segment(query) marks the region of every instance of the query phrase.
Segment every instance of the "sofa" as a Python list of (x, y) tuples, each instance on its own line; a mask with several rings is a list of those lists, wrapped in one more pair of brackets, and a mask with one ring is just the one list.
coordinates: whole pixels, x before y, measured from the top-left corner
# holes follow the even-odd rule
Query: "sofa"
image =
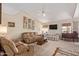
[(0, 37), (1, 46), (3, 47), (6, 55), (9, 56), (30, 56), (34, 54), (34, 49), (32, 45), (25, 44), (21, 42), (15, 43), (10, 39), (8, 39), (4, 37)]
[(62, 39), (66, 41), (74, 41), (72, 42), (77, 41), (78, 41), (78, 33), (75, 31), (71, 32), (73, 33), (62, 33)]
[(25, 43), (29, 44), (41, 41), (41, 42), (44, 41), (44, 37), (41, 35), (39, 35), (35, 32), (26, 32), (22, 33), (21, 37), (22, 35), (22, 41)]

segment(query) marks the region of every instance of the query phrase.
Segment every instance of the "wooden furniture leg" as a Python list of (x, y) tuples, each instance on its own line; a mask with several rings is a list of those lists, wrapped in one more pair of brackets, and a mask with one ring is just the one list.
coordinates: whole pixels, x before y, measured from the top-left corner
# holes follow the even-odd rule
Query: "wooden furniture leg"
[(60, 48), (56, 48), (56, 49), (53, 55), (54, 57), (56, 55), (59, 49)]

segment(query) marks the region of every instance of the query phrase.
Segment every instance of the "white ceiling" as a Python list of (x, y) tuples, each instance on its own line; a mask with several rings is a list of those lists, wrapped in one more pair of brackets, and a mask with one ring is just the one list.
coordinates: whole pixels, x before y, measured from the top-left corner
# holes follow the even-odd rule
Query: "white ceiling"
[[(79, 4), (73, 3), (4, 3), (3, 6), (4, 11), (9, 14), (12, 15), (18, 13), (20, 11), (24, 11), (28, 13), (32, 16), (36, 18), (42, 22), (48, 22), (46, 21), (50, 22), (49, 21), (57, 20), (68, 19), (72, 19), (74, 17), (79, 17)], [(47, 16), (42, 16), (42, 9), (43, 7), (46, 15)]]

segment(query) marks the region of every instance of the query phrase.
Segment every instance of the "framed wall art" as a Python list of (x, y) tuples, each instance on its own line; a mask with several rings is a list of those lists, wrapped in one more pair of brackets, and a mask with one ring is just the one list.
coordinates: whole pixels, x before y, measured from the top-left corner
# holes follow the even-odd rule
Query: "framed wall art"
[(32, 19), (28, 19), (28, 29), (32, 29)]
[(35, 28), (35, 23), (33, 19), (32, 21), (32, 30), (36, 29)]
[(27, 22), (28, 22), (27, 17), (23, 16), (23, 28), (27, 28), (28, 27)]
[(15, 23), (13, 22), (8, 22), (8, 27), (15, 27)]
[(25, 16), (23, 16), (23, 28), (26, 29), (30, 29), (34, 30), (35, 26), (34, 28), (34, 21), (31, 19)]

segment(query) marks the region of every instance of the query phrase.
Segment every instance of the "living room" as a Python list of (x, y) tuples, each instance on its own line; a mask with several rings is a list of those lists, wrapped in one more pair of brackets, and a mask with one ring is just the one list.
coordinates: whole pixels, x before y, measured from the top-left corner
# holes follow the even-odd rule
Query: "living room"
[[(77, 3), (49, 3), (51, 4), (47, 3), (45, 4), (43, 3), (39, 4), (38, 2), (37, 4), (31, 3), (27, 4), (29, 3), (2, 3), (1, 6), (1, 18), (0, 23), (1, 21), (0, 28), (0, 33), (1, 31), (0, 35), (4, 37), (6, 36), (7, 37), (17, 43), (18, 41), (19, 43), (15, 45), (17, 45), (21, 44), (25, 45), (23, 44), (29, 45), (31, 44), (32, 45), (31, 49), (25, 48), (27, 49), (27, 53), (25, 53), (26, 51), (25, 49), (24, 53), (26, 54), (21, 54), (22, 55), (32, 55), (30, 54), (37, 56), (49, 56), (56, 55), (57, 51), (56, 53), (57, 50), (61, 51), (62, 54), (57, 54), (60, 55), (71, 55), (69, 56), (74, 55), (79, 55), (78, 53), (76, 53), (79, 47), (75, 47), (79, 45), (78, 43), (79, 41), (79, 37), (78, 39), (79, 35), (78, 36), (79, 32), (79, 26), (78, 28), (79, 24), (79, 4)], [(30, 44), (27, 39), (26, 41), (25, 39), (28, 37), (28, 36), (26, 38), (26, 35), (30, 34), (31, 34), (31, 35), (30, 35), (29, 36), (33, 35), (34, 36), (31, 40), (30, 39)], [(6, 50), (5, 48), (5, 44), (3, 45), (4, 47), (5, 53), (2, 54), (7, 55), (13, 55), (13, 52), (12, 54), (8, 52), (7, 51), (8, 47)], [(7, 42), (8, 41), (4, 41), (4, 43)], [(64, 51), (64, 49), (67, 50), (67, 51)], [(71, 52), (69, 50), (73, 51), (74, 52)], [(30, 51), (32, 52), (28, 52), (28, 50)], [(52, 7), (52, 8), (50, 7), (51, 5)], [(20, 54), (21, 52), (20, 51), (19, 56)], [(19, 55), (17, 54), (15, 54), (15, 55)], [(17, 47), (20, 48), (22, 47)], [(23, 41), (22, 39), (24, 39)], [(32, 39), (32, 43), (31, 41)], [(37, 44), (36, 42), (37, 40)], [(52, 46), (53, 44), (53, 48)], [(60, 46), (60, 50), (59, 48)], [(76, 51), (75, 53), (74, 51)], [(34, 35), (37, 35), (35, 36)], [(3, 43), (3, 40), (2, 41)], [(17, 53), (17, 50), (16, 51)], [(62, 52), (63, 51), (65, 52)], [(65, 53), (66, 52), (68, 53)]]

